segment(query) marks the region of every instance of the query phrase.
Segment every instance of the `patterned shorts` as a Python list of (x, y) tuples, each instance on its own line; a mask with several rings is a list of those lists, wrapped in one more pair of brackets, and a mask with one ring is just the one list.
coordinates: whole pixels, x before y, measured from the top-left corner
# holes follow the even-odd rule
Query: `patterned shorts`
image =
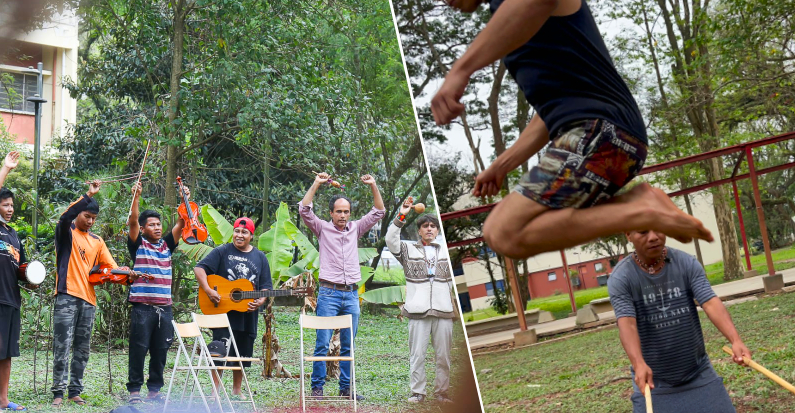
[(515, 190), (532, 200), (554, 209), (591, 207), (607, 200), (636, 176), (643, 167), (647, 154), (647, 145), (605, 120), (584, 120), (572, 123), (555, 138), (538, 164), (522, 177)]

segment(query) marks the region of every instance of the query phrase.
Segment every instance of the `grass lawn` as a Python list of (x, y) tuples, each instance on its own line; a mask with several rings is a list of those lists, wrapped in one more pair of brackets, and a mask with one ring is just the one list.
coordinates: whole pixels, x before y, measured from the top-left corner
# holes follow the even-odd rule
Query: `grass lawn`
[[(362, 411), (415, 412), (442, 412), (440, 405), (433, 400), (419, 405), (409, 404), (406, 400), (409, 395), (409, 356), (407, 319), (397, 320), (398, 309), (388, 308), (385, 315), (373, 315), (362, 312), (356, 341), (357, 391), (368, 399), (359, 406)], [(66, 402), (63, 409), (57, 410), (50, 408), (51, 396), (50, 392), (52, 360), (47, 360), (43, 351), (38, 352), (36, 380), (36, 391), (34, 391), (33, 350), (22, 350), (22, 356), (13, 360), (9, 395), (11, 400), (24, 405), (30, 410), (41, 411), (107, 412), (126, 402), (128, 394), (126, 389), (128, 357), (125, 350), (114, 350), (111, 354), (111, 376), (108, 370), (108, 352), (100, 348), (93, 348), (84, 378), (85, 391), (82, 395), (91, 405), (81, 408)], [(268, 411), (299, 411), (299, 378), (266, 380), (260, 377), (261, 364), (254, 364), (247, 372), (258, 408)], [(275, 329), (281, 345), (280, 360), (294, 376), (300, 374), (298, 314), (295, 308), (278, 308)], [(454, 323), (453, 370), (451, 374), (451, 398), (460, 397), (460, 389), (455, 378), (462, 368), (469, 368), (469, 357), (460, 323)], [(432, 395), (434, 374), (432, 346), (429, 345), (426, 373), (428, 377), (427, 395)], [(305, 337), (305, 354), (310, 354), (314, 347), (314, 333), (307, 329)], [(166, 391), (176, 352), (176, 345), (170, 350), (166, 372)], [(325, 392), (336, 395), (338, 385), (336, 380), (326, 383)], [(138, 408), (145, 412), (159, 412), (158, 405), (147, 403)], [(255, 345), (254, 356), (261, 356), (262, 344), (258, 341)], [(227, 387), (231, 392), (231, 374), (223, 376), (229, 381)], [(326, 403), (323, 412), (336, 405)], [(44, 373), (50, 370), (46, 382)], [(311, 375), (311, 363), (307, 371)], [(265, 326), (260, 319), (260, 328)]]
[[(527, 309), (535, 308), (552, 312), (554, 317), (558, 319), (567, 317), (571, 310), (570, 300), (568, 294), (560, 294), (531, 300), (528, 304)], [(791, 247), (773, 251), (772, 256), (776, 271), (795, 268), (795, 248)], [(608, 297), (607, 286), (576, 291), (574, 293), (577, 308), (579, 309), (592, 300)], [(723, 261), (705, 266), (705, 271), (712, 286), (724, 283), (724, 274)], [(502, 315), (491, 308), (464, 313), (464, 321), (474, 321)], [(751, 257), (752, 268), (763, 274), (767, 271), (765, 255), (760, 254)], [(742, 263), (744, 269), (745, 262), (743, 256)]]
[[(786, 269), (795, 268), (795, 247), (791, 247), (772, 251), (772, 258), (774, 262), (774, 267), (777, 272)], [(716, 285), (724, 283), (724, 269), (722, 261), (705, 266), (706, 273), (709, 280), (712, 285)], [(764, 253), (751, 256), (751, 268), (762, 274), (767, 274), (767, 265)], [(745, 269), (745, 257), (741, 257), (742, 268)]]
[[(620, 413), (633, 411), (629, 398), (632, 391), (628, 360), (621, 345), (617, 328), (576, 336), (557, 342), (498, 353), (476, 356), (474, 360), (483, 402), (487, 412), (605, 412)], [(783, 294), (732, 306), (729, 310), (741, 336), (753, 354), (754, 360), (788, 381), (795, 382), (795, 349), (791, 345), (795, 338), (792, 322), (795, 317), (795, 294)], [(751, 412), (780, 413), (795, 411), (795, 396), (754, 370), (736, 365), (720, 348), (728, 343), (702, 312), (701, 319), (707, 351), (718, 374), (722, 376), (738, 413)]]

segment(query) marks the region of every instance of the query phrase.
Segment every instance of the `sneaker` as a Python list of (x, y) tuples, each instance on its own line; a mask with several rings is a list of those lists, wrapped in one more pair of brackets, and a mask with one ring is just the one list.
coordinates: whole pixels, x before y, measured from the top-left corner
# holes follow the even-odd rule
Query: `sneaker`
[(314, 397), (322, 397), (324, 396), (323, 389), (322, 387), (318, 387), (316, 388), (312, 388), (312, 392), (311, 396)]
[(421, 394), (413, 393), (413, 395), (412, 396), (408, 398), (408, 402), (417, 403), (425, 401), (425, 395)]
[(452, 400), (449, 398), (448, 397), (446, 393), (440, 393), (435, 395), (438, 402), (445, 403), (452, 403)]
[[(346, 388), (344, 389), (340, 389), (339, 396), (342, 396), (346, 397), (351, 398), (350, 388)], [(361, 395), (357, 394), (355, 396), (357, 401), (361, 401), (365, 400), (365, 397)]]

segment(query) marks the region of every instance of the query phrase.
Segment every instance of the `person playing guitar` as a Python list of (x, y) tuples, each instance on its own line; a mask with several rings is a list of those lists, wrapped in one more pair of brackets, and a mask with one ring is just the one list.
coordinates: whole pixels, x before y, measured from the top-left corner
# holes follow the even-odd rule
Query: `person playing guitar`
[[(221, 302), (221, 295), (209, 285), (207, 278), (208, 274), (219, 275), (231, 281), (242, 279), (249, 280), (256, 290), (269, 290), (273, 288), (268, 261), (264, 253), (258, 250), (251, 244), (255, 228), (254, 223), (250, 218), (242, 217), (235, 220), (232, 242), (217, 247), (198, 263), (193, 270), (201, 288), (215, 304)], [(248, 312), (243, 312), (232, 310), (227, 313), (229, 320), (240, 355), (236, 354), (233, 346), (230, 350), (229, 357), (252, 357), (256, 338), (258, 319), (257, 309), (265, 303), (266, 298), (262, 297), (248, 303)], [(233, 394), (242, 397), (242, 371), (236, 369), (233, 373)], [(213, 341), (228, 339), (228, 328), (213, 329)], [(250, 366), (250, 362), (244, 361), (241, 366), (246, 367)], [(237, 362), (227, 362), (226, 365), (238, 365)], [(214, 376), (217, 385), (220, 381), (220, 377)]]
[[(129, 291), (128, 301), (132, 304), (129, 342), (130, 344), (127, 389), (130, 393), (129, 404), (141, 403), (140, 391), (144, 378), (144, 364), (147, 351), (150, 356), (147, 400), (159, 401), (163, 398), (159, 392), (164, 383), (163, 375), (167, 354), (173, 340), (172, 311), (172, 297), (171, 293), (172, 277), (171, 257), (178, 244), (185, 223), (184, 219), (179, 218), (171, 230), (163, 238), (161, 218), (160, 214), (153, 210), (145, 210), (139, 214), (139, 200), (142, 190), (142, 183), (138, 182), (132, 188), (133, 198), (132, 207), (127, 223), (129, 229), (127, 243), (128, 249), (134, 264), (133, 270), (151, 274), (150, 278), (131, 276), (132, 284)], [(185, 191), (190, 197), (190, 192), (186, 186)]]

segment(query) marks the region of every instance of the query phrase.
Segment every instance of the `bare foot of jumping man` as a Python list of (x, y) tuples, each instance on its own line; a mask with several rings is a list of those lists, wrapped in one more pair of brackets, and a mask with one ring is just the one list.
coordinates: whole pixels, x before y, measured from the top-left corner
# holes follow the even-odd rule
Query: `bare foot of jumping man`
[(712, 234), (703, 225), (701, 221), (686, 213), (679, 209), (665, 192), (657, 188), (650, 188), (650, 193), (645, 200), (653, 209), (658, 210), (658, 219), (654, 220), (654, 225), (651, 229), (661, 232), (683, 243), (690, 243), (694, 238), (701, 239), (711, 242), (714, 240)]
[(683, 243), (689, 243), (694, 238), (702, 239), (712, 242), (714, 237), (703, 225), (701, 221), (685, 213), (676, 206), (667, 194), (658, 188), (654, 188), (645, 182), (636, 186), (626, 193), (615, 199), (622, 203), (639, 203), (652, 210), (655, 217), (649, 229), (661, 232)]

